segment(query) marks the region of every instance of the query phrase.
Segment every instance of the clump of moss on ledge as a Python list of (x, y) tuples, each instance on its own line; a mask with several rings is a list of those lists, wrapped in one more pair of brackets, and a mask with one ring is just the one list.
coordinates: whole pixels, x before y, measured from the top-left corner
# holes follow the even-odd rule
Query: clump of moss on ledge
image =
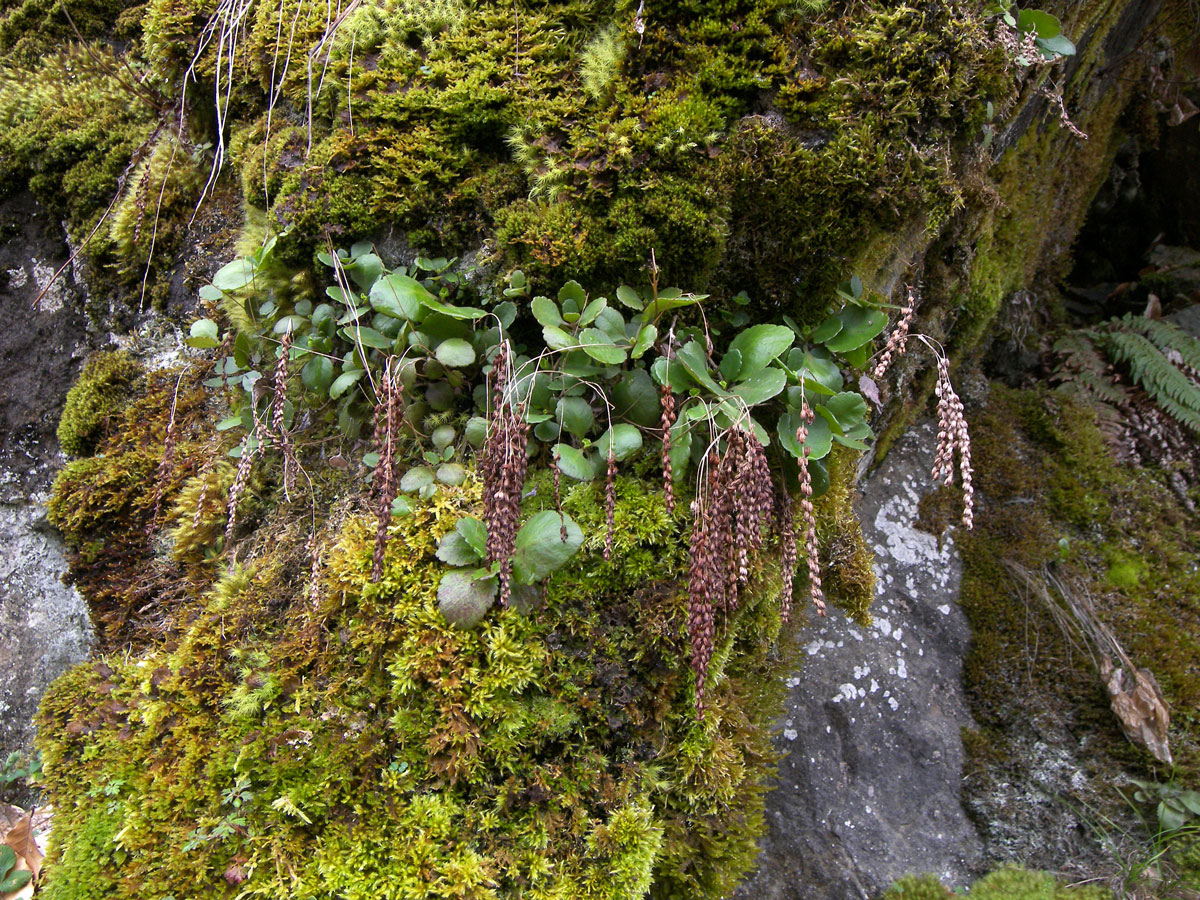
[[(1032, 792), (1062, 791), (1034, 812), (1043, 822), (1048, 813), (1061, 818), (1064, 833), (1077, 821), (1079, 807), (1108, 817), (1135, 833), (1142, 827), (1114, 786), (1122, 776), (1153, 780), (1175, 779), (1185, 787), (1200, 783), (1200, 727), (1189, 711), (1200, 708), (1200, 681), (1194, 663), (1200, 651), (1200, 577), (1194, 562), (1200, 551), (1194, 516), (1171, 490), (1166, 473), (1117, 465), (1089, 408), (1049, 390), (1016, 391), (993, 384), (985, 408), (971, 417), (978, 511), (974, 531), (955, 535), (964, 565), (961, 600), (974, 636), (963, 672), (970, 705), (979, 729), (968, 732), (968, 806), (993, 842), (1035, 865), (1059, 866), (1064, 860), (1038, 855), (1042, 849), (1005, 843), (1016, 839), (1004, 824), (1016, 815), (1000, 785), (1029, 785)], [(1047, 610), (1022, 590), (1009, 565), (1086, 590), (1099, 618), (1114, 632), (1136, 664), (1154, 673), (1172, 714), (1170, 741), (1176, 765), (1170, 773), (1122, 735), (1092, 660), (1066, 636)], [(1067, 754), (1084, 777), (1083, 783), (1046, 782), (1033, 746)], [(1074, 853), (1107, 860), (1111, 851), (1093, 844), (1079, 827)], [(936, 523), (941, 514), (936, 492), (921, 505), (924, 522)]]
[[(793, 652), (780, 634), (777, 573), (767, 564), (755, 571), (746, 598), (718, 637), (702, 723), (696, 717), (686, 635), (686, 511), (668, 515), (660, 492), (633, 478), (618, 478), (614, 562), (602, 561), (604, 511), (597, 485), (579, 485), (563, 492), (564, 509), (593, 536), (569, 565), (551, 577), (535, 609), (496, 608), (472, 631), (451, 627), (438, 610), (437, 538), (480, 504), (477, 483), (446, 489), (391, 526), (382, 579), (371, 583), (374, 521), (354, 514), (322, 532), (318, 603), (312, 605), (304, 534), (281, 519), (256, 544), (260, 551), (211, 585), (199, 613), (175, 640), (135, 655), (118, 654), (78, 667), (55, 684), (43, 703), (38, 724), (48, 795), (60, 811), (42, 890), (50, 900), (137, 896), (416, 898), (714, 898), (725, 896), (756, 857), (764, 791), (774, 759), (769, 736), (784, 694), (776, 676)], [(543, 489), (527, 500), (527, 514), (554, 492), (545, 473)]]
[[(1014, 866), (1002, 868), (983, 877), (970, 887), (971, 900), (1112, 900), (1113, 895), (1107, 888), (1096, 885), (1069, 886), (1062, 883), (1049, 873)], [(948, 889), (933, 875), (902, 877), (882, 896), (881, 900), (950, 900), (961, 895)]]
[(57, 432), (58, 441), (63, 451), (72, 456), (85, 456), (90, 454), (104, 434), (110, 419), (120, 412), (128, 396), (131, 383), (141, 374), (141, 367), (124, 351), (102, 351), (91, 356), (85, 364), (78, 381), (68, 392)]
[[(173, 617), (170, 600), (188, 596), (191, 582), (185, 571), (156, 559), (153, 538), (161, 524), (154, 516), (170, 510), (180, 485), (213, 453), (206, 391), (199, 383), (203, 369), (143, 374), (129, 356), (120, 352), (93, 357), (76, 387), (70, 392), (59, 431), (65, 445), (96, 454), (70, 461), (56, 479), (47, 505), (49, 521), (62, 533), (68, 547), (70, 577), (85, 599), (102, 646), (144, 643), (158, 629), (138, 627)], [(162, 464), (172, 413), (175, 417), (173, 458)]]

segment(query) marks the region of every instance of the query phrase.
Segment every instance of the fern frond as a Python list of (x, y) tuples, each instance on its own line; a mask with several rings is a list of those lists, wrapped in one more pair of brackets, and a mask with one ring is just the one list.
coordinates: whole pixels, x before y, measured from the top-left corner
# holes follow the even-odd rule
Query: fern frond
[(1104, 402), (1118, 407), (1129, 401), (1129, 392), (1120, 385), (1114, 382), (1109, 374), (1109, 361), (1093, 340), (1094, 334), (1087, 332), (1071, 332), (1059, 339), (1054, 345), (1054, 349), (1063, 359), (1063, 364), (1056, 373), (1056, 377), (1065, 385), (1070, 385)]
[(1164, 412), (1194, 432), (1200, 435), (1200, 387), (1180, 371), (1149, 339), (1138, 333), (1116, 330), (1101, 337), (1105, 348), (1113, 358), (1127, 366), (1133, 379)]
[(1184, 365), (1192, 369), (1200, 370), (1200, 341), (1190, 335), (1174, 324), (1164, 320), (1156, 320), (1128, 314), (1124, 318), (1114, 321), (1114, 325), (1120, 324), (1123, 329), (1137, 332), (1148, 338), (1159, 348), (1163, 350), (1171, 349), (1179, 353)]

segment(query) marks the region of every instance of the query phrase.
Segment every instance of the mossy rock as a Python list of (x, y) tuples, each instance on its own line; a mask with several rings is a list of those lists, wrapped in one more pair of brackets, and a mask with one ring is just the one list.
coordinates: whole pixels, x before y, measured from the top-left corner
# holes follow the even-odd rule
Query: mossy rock
[(536, 610), (492, 609), (474, 629), (452, 627), (439, 613), (436, 590), (445, 568), (434, 556), (439, 538), (464, 514), (478, 512), (480, 488), (471, 480), (392, 522), (382, 579), (371, 582), (375, 523), (356, 514), (322, 532), (315, 607), (305, 533), (280, 518), (253, 557), (205, 588), (192, 621), (165, 644), (84, 664), (59, 680), (43, 702), (39, 730), (48, 794), (59, 811), (43, 889), (48, 898), (205, 896), (403, 898), (429, 897), (716, 898), (727, 894), (756, 857), (764, 794), (774, 758), (769, 734), (783, 698), (777, 675), (792, 654), (780, 628), (777, 571), (764, 562), (719, 636), (702, 720), (697, 719), (686, 637), (686, 515), (667, 515), (661, 494), (633, 478), (619, 478), (614, 563), (603, 562), (603, 489), (585, 484), (564, 492), (564, 508), (591, 536), (573, 562), (550, 578)]
[[(978, 900), (1112, 900), (1114, 894), (1106, 888), (1096, 885), (1066, 886), (1049, 873), (1013, 866), (999, 869), (976, 881), (969, 890), (969, 896)], [(960, 895), (951, 891), (932, 875), (902, 877), (882, 896), (881, 900), (947, 900)]]
[(125, 351), (103, 351), (95, 354), (88, 359), (78, 381), (68, 392), (57, 432), (59, 444), (63, 451), (73, 456), (87, 456), (103, 436), (110, 419), (124, 408), (131, 384), (141, 373), (141, 368)]

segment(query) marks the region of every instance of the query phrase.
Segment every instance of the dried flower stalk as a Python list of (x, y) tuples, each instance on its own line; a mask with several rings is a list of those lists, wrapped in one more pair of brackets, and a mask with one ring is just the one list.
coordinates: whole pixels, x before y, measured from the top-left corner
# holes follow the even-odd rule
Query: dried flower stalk
[(285, 498), (289, 499), (295, 487), (296, 475), (299, 465), (291, 435), (285, 425), (285, 412), (288, 377), (288, 365), (293, 337), (293, 333), (290, 328), (281, 338), (280, 351), (273, 374), (272, 421), (272, 430), (284, 459), (283, 480)]
[(507, 341), (502, 341), (493, 362), (494, 387), (488, 437), (483, 449), (480, 466), (483, 481), (484, 519), (487, 526), (486, 562), (500, 567), (497, 576), (501, 604), (507, 605), (511, 592), (511, 559), (514, 551), (520, 513), (520, 503), (528, 462), (526, 450), (528, 426), (508, 394), (510, 351)]
[(671, 431), (676, 420), (676, 406), (675, 399), (669, 385), (665, 382), (661, 387), (661, 413), (660, 428), (662, 436), (662, 445), (661, 458), (666, 510), (669, 516), (674, 513), (673, 469), (670, 456), (671, 446)]
[(607, 526), (603, 557), (606, 562), (611, 560), (615, 531), (615, 478), (617, 469), (615, 455), (611, 446), (607, 458), (607, 467), (605, 491), (606, 526)]
[[(826, 616), (826, 610), (820, 574), (819, 549), (816, 532), (816, 521), (812, 498), (813, 491), (811, 474), (808, 464), (809, 449), (806, 445), (799, 461), (802, 517), (804, 522), (806, 561), (809, 575), (810, 589), (810, 596), (819, 616)], [(797, 430), (796, 439), (802, 446), (807, 439), (807, 425), (813, 422), (815, 415), (805, 399), (802, 404), (801, 417), (802, 421)]]
[(905, 304), (901, 309), (901, 315), (894, 328), (889, 335), (885, 348), (881, 354), (871, 374), (871, 379), (877, 382), (881, 380), (889, 369), (894, 357), (904, 355), (911, 325), (914, 318), (915, 308), (919, 298), (913, 286), (906, 286), (906, 297)]
[(377, 494), (377, 527), (373, 558), (372, 581), (377, 583), (382, 574), (389, 526), (391, 522), (391, 507), (398, 490), (396, 451), (403, 412), (402, 406), (403, 384), (400, 378), (400, 371), (393, 358), (389, 358), (381, 373), (378, 388), (379, 395), (375, 413), (375, 438), (379, 459), (375, 469), (375, 487)]
[(934, 480), (943, 479), (946, 485), (953, 484), (955, 455), (956, 450), (964, 504), (962, 522), (967, 529), (973, 528), (973, 471), (971, 463), (970, 438), (962, 404), (950, 381), (949, 361), (945, 354), (934, 350), (938, 357), (938, 373), (935, 391), (938, 401), (938, 424), (937, 449), (932, 474)]
[(777, 527), (779, 535), (781, 555), (781, 618), (785, 624), (789, 622), (791, 606), (794, 598), (794, 577), (798, 559), (794, 517), (794, 507), (786, 489), (782, 486), (777, 493)]

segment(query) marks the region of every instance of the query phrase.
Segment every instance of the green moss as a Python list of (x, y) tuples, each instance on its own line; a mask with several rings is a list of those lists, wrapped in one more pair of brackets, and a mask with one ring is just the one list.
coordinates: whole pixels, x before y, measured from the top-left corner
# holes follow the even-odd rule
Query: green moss
[[(579, 278), (602, 288), (644, 270), (652, 250), (667, 281), (748, 291), (768, 310), (812, 311), (864, 241), (917, 214), (932, 233), (959, 204), (960, 191), (942, 159), (982, 113), (984, 99), (1005, 93), (1006, 70), (979, 17), (926, 1), (900, 10), (873, 5), (841, 16), (820, 3), (752, 2), (679, 4), (646, 17), (643, 35), (629, 29), (633, 3), (611, 13), (574, 0), (541, 4), (514, 19), (510, 6), (498, 2), (417, 4), (396, 0), (357, 9), (323, 43), (330, 55), (312, 81), (298, 57), (332, 28), (323, 4), (292, 0), (255, 10), (233, 50), (237, 85), (230, 104), (235, 159), (248, 201), (268, 210), (275, 230), (288, 232), (280, 256), (302, 266), (331, 230), (364, 237), (398, 224), (421, 249), (450, 253), (494, 239), (495, 254), (539, 279)], [(145, 52), (160, 75), (177, 80), (204, 17), (196, 3), (154, 0), (145, 17)], [(203, 89), (218, 69), (217, 48), (212, 41), (191, 67)], [(278, 82), (275, 109), (264, 115), (272, 81)], [(310, 95), (313, 101), (313, 131), (306, 126)]]
[(88, 455), (103, 436), (111, 418), (121, 410), (129, 394), (131, 384), (141, 373), (140, 366), (123, 351), (107, 351), (94, 354), (87, 360), (78, 381), (68, 392), (57, 432), (58, 441), (64, 452), (74, 456)]
[(158, 141), (129, 178), (125, 192), (112, 210), (109, 230), (114, 249), (129, 276), (140, 279), (154, 258), (170, 257), (170, 252), (181, 244), (186, 233), (188, 217), (193, 210), (203, 182), (202, 173), (191, 153), (172, 136)]
[[(304, 538), (281, 518), (272, 518), (238, 550), (244, 564), (212, 584), (186, 626), (169, 644), (73, 670), (46, 697), (38, 730), (47, 742), (47, 788), (62, 810), (44, 890), (51, 899), (105, 896), (389, 897), (566, 898), (717, 897), (725, 895), (756, 857), (764, 791), (774, 757), (769, 734), (783, 695), (773, 673), (791, 657), (779, 658), (778, 574), (764, 564), (738, 611), (728, 617), (715, 652), (704, 722), (697, 722), (685, 631), (686, 511), (667, 515), (661, 495), (631, 477), (617, 481), (615, 561), (604, 563), (602, 486), (579, 485), (564, 491), (563, 506), (590, 536), (573, 563), (550, 578), (540, 602), (525, 615), (497, 607), (472, 631), (450, 627), (437, 609), (437, 540), (463, 513), (478, 511), (479, 487), (471, 480), (393, 522), (381, 580), (370, 582), (375, 523), (356, 515), (322, 537), (319, 604), (309, 600)], [(102, 880), (75, 854), (76, 838), (91, 847), (89, 787), (120, 781), (120, 857), (99, 857)], [(554, 491), (544, 472), (535, 477), (527, 514)], [(193, 480), (178, 503), (181, 514), (202, 483)], [(247, 877), (235, 889), (223, 875), (234, 865)]]
[[(971, 418), (978, 509), (974, 531), (954, 536), (964, 562), (961, 602), (971, 624), (973, 639), (963, 674), (973, 715), (981, 729), (968, 735), (969, 800), (985, 825), (992, 814), (992, 785), (1021, 783), (1035, 777), (1030, 760), (1011, 750), (1015, 742), (1038, 739), (1029, 733), (1042, 720), (1089, 738), (1074, 750), (1080, 766), (1103, 784), (1120, 771), (1148, 778), (1163, 777), (1153, 759), (1121, 734), (1092, 661), (1012, 572), (1011, 564), (1089, 595), (1100, 621), (1116, 635), (1138, 667), (1148, 668), (1159, 682), (1171, 712), (1175, 775), (1190, 786), (1200, 774), (1199, 722), (1190, 712), (1200, 698), (1200, 682), (1192, 661), (1200, 648), (1194, 637), (1200, 621), (1197, 574), (1190, 562), (1199, 550), (1189, 514), (1171, 492), (1164, 473), (1129, 469), (1114, 463), (1091, 411), (1051, 391), (1014, 391), (993, 384), (986, 408)], [(1119, 821), (1129, 809), (1114, 791), (1089, 790), (1072, 801)], [(937, 531), (937, 502), (922, 505), (923, 518)], [(1038, 696), (1038, 717), (1031, 725), (1027, 697)], [(1061, 553), (1059, 538), (1067, 539), (1070, 554)]]
[(126, 39), (136, 36), (142, 3), (129, 4), (121, 0), (88, 0), (67, 4), (62, 0), (17, 0), (5, 4), (0, 13), (0, 61), (25, 65), (35, 65), (39, 57), (79, 38), (93, 39), (111, 36)]
[[(47, 505), (49, 521), (62, 533), (70, 549), (70, 576), (88, 603), (94, 626), (103, 641), (134, 638), (130, 616), (137, 610), (172, 597), (187, 596), (190, 585), (182, 572), (168, 565), (150, 564), (154, 556), (152, 537), (182, 484), (208, 458), (211, 421), (205, 412), (206, 392), (198, 384), (204, 373), (198, 368), (184, 373), (158, 372), (141, 377), (120, 392), (96, 392), (86, 370), (77, 398), (103, 398), (103, 405), (90, 400), (85, 409), (103, 409), (105, 428), (93, 438), (95, 455), (72, 461), (58, 474)], [(97, 356), (93, 376), (110, 370), (131, 374), (140, 371), (122, 353)], [(172, 457), (163, 460), (172, 410), (175, 416)], [(85, 416), (64, 417), (64, 422), (86, 421)]]
[[(1050, 874), (1018, 867), (1004, 867), (981, 878), (971, 886), (969, 896), (983, 900), (1111, 900), (1113, 894), (1106, 888), (1095, 886), (1070, 887), (1061, 883)], [(882, 900), (946, 900), (959, 895), (944, 887), (934, 875), (906, 876), (898, 881), (883, 895)]]

